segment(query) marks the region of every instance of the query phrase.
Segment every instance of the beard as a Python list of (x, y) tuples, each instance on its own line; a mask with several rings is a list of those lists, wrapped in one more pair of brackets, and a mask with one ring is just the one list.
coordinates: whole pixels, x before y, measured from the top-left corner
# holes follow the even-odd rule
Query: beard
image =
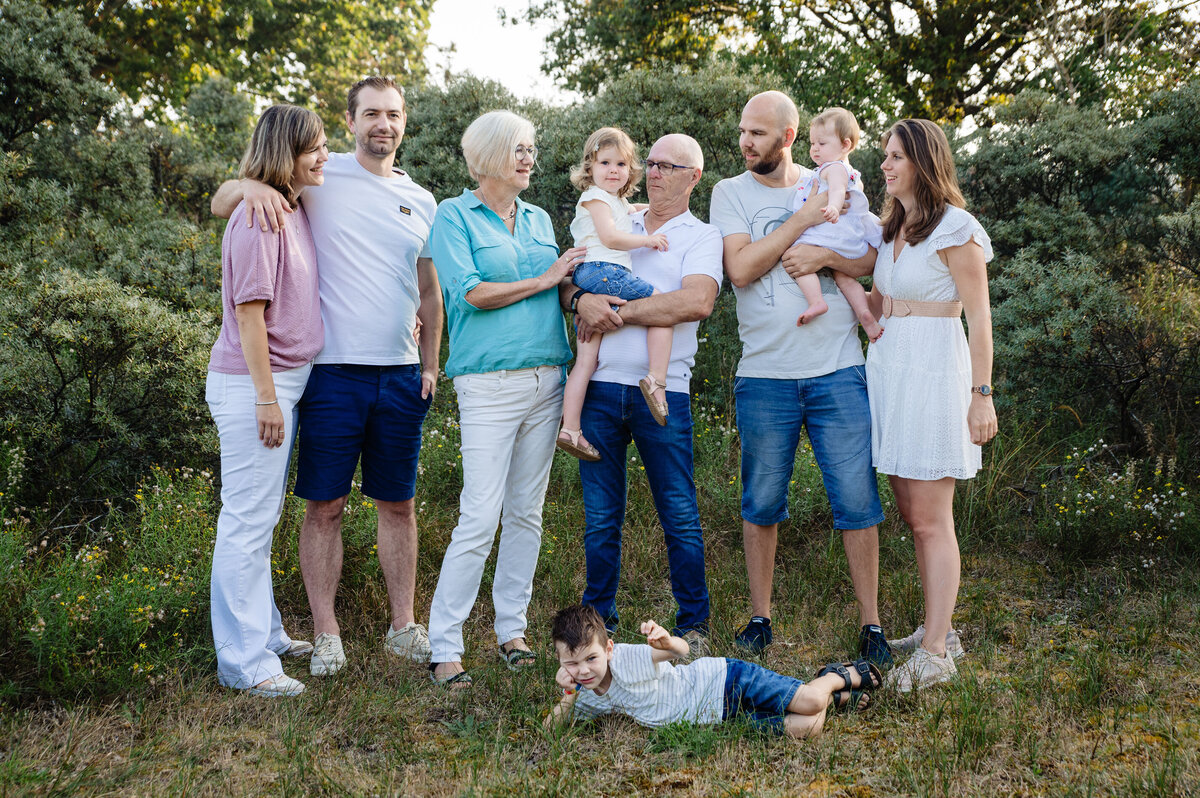
[(784, 159), (784, 136), (779, 136), (772, 144), (767, 152), (760, 155), (760, 159), (755, 165), (750, 168), (752, 172), (762, 175), (766, 175), (775, 171)]
[(356, 142), (361, 149), (366, 152), (378, 157), (384, 157), (397, 151), (399, 146), (398, 138), (394, 137), (385, 142), (374, 140), (369, 134), (360, 138), (356, 136)]

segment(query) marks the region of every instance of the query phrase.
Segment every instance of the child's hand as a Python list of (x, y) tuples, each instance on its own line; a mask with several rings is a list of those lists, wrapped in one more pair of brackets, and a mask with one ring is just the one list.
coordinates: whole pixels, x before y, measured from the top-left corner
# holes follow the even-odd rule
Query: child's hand
[(827, 206), (823, 209), (822, 214), (825, 220), (830, 223), (837, 223), (839, 216), (839, 209), (827, 204)]
[(574, 690), (576, 687), (576, 682), (570, 675), (565, 668), (560, 666), (555, 677), (556, 683), (559, 687), (565, 690)]
[(647, 242), (645, 246), (661, 252), (666, 252), (668, 249), (668, 241), (665, 234), (661, 234), (647, 235)]
[(646, 636), (647, 642), (651, 647), (660, 650), (668, 651), (672, 650), (671, 639), (670, 633), (658, 624), (650, 619), (641, 624), (640, 632)]

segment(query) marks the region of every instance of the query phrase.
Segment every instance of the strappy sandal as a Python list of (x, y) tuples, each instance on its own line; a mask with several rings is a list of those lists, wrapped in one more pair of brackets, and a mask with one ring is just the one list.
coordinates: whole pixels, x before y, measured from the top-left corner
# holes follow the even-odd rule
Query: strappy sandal
[(471, 675), (464, 670), (450, 675), (439, 676), (436, 672), (436, 668), (439, 663), (430, 662), (428, 666), (431, 680), (436, 685), (457, 691), (468, 689), (472, 686), (473, 681)]
[[(572, 430), (562, 427), (556, 439), (556, 446), (566, 452), (582, 460), (592, 462), (602, 460), (599, 452), (589, 443), (579, 444), (579, 440), (582, 435), (581, 429)], [(563, 435), (569, 436), (564, 440)]]
[[(818, 671), (817, 678), (830, 674), (838, 675), (843, 681), (844, 687), (832, 693), (833, 707), (839, 712), (860, 711), (867, 709), (871, 703), (871, 699), (865, 694), (881, 686), (883, 682), (882, 673), (876, 665), (865, 659), (859, 659), (852, 662), (838, 663), (829, 663)], [(855, 687), (850, 670), (856, 671), (860, 677), (859, 684)]]
[(498, 655), (505, 663), (507, 668), (511, 671), (522, 671), (533, 667), (537, 657), (536, 653), (530, 650), (513, 647), (506, 650), (503, 645), (498, 648)]
[(657, 400), (654, 395), (654, 391), (661, 389), (665, 392), (666, 386), (658, 381), (653, 375), (649, 374), (638, 381), (639, 387), (654, 420), (661, 426), (666, 426), (669, 410), (667, 402)]

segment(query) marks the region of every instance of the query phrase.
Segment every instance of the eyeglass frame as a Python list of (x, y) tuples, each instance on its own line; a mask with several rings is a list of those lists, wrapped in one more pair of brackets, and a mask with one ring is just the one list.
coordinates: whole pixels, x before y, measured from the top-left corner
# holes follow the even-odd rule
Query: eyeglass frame
[(651, 168), (656, 168), (665, 176), (674, 174), (678, 170), (690, 169), (693, 170), (699, 167), (675, 164), (670, 162), (653, 160), (647, 159), (642, 162), (642, 166), (647, 174)]
[(527, 147), (523, 145), (517, 145), (513, 152), (514, 156), (517, 161), (523, 161), (526, 155), (528, 155), (531, 161), (536, 163), (539, 151), (539, 149), (535, 146), (531, 146)]

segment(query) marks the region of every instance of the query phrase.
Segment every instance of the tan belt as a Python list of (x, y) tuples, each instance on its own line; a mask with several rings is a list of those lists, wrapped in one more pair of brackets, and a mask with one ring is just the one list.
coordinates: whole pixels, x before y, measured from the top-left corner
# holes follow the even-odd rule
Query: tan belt
[(885, 318), (913, 316), (959, 318), (962, 313), (962, 301), (941, 302), (929, 301), (899, 300), (883, 294), (883, 314)]

